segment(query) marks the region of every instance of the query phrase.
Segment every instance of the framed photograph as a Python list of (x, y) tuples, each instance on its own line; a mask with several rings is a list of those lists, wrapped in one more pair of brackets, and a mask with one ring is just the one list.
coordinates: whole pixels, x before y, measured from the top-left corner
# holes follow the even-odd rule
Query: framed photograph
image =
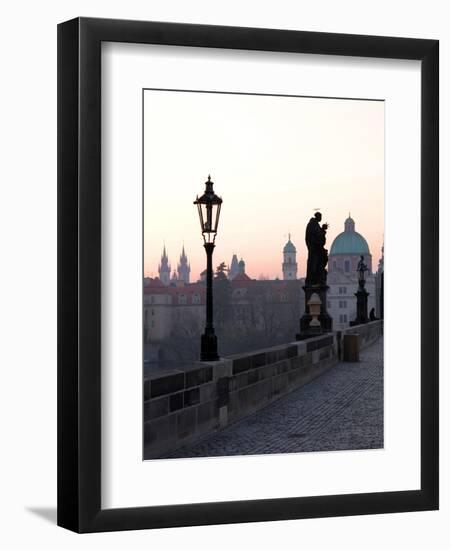
[(58, 26), (58, 525), (79, 532), (88, 532), (428, 510), (438, 509), (438, 210), (438, 41), (430, 40), (167, 23), (76, 18)]

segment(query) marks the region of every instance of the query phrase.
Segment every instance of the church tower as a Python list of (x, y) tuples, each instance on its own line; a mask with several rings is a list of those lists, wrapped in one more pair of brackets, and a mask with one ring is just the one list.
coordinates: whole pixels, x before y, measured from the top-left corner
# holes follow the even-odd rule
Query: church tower
[(182, 250), (182, 251), (178, 265), (177, 269), (178, 275), (178, 281), (182, 281), (186, 284), (189, 284), (190, 280), (190, 272), (191, 268), (185, 253), (184, 244)]
[(233, 254), (232, 259), (229, 270), (229, 279), (232, 280), (235, 278), (239, 271), (238, 262), (239, 264), (238, 259), (236, 254)]
[(245, 274), (245, 262), (241, 257), (241, 259), (238, 263), (238, 274)]
[(288, 241), (283, 249), (283, 261), (282, 266), (283, 280), (293, 280), (297, 279), (297, 270), (296, 253), (296, 249), (290, 238), (290, 234), (289, 233)]
[(170, 279), (171, 267), (169, 263), (168, 258), (166, 251), (165, 244), (162, 252), (160, 263), (158, 267), (159, 277), (162, 283), (167, 286), (170, 284)]

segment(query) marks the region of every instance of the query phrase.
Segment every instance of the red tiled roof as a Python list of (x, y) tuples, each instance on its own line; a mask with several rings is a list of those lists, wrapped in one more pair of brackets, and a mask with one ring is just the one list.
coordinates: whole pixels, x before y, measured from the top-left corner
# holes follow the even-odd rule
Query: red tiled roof
[(199, 294), (201, 295), (206, 293), (206, 288), (204, 284), (193, 283), (188, 285), (182, 286), (169, 287), (171, 294), (182, 295), (186, 295)]
[(167, 286), (162, 283), (157, 277), (144, 287), (144, 294), (165, 295), (169, 295), (177, 298), (182, 295), (189, 297), (188, 304), (193, 303), (192, 298), (196, 294), (201, 297), (201, 303), (203, 303), (206, 292), (206, 288), (204, 284), (200, 283), (194, 283), (178, 286), (171, 284)]
[(236, 275), (232, 280), (233, 283), (238, 282), (244, 282), (252, 281), (252, 280), (247, 274), (243, 273), (240, 273)]
[(146, 278), (145, 281), (144, 285), (144, 289), (155, 288), (165, 288), (165, 286), (162, 282), (158, 277), (154, 278)]
[[(206, 286), (204, 282), (197, 282), (179, 286), (172, 284), (165, 286), (158, 277), (146, 281), (144, 288), (144, 294), (164, 294), (177, 297), (180, 295), (192, 296), (196, 294), (200, 295), (203, 303), (206, 292)], [(273, 280), (261, 280), (251, 279), (246, 273), (240, 273), (231, 281), (232, 287), (248, 287), (253, 285), (257, 288), (266, 289), (276, 293), (286, 292), (292, 287), (291, 285), (296, 283), (299, 285), (303, 284), (303, 280), (299, 279), (295, 281)]]

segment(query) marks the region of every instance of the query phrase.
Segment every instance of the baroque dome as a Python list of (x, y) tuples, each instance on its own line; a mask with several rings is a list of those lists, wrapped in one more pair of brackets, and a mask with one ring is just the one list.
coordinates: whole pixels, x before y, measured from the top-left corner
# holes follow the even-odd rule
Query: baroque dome
[(329, 254), (334, 255), (340, 254), (345, 255), (370, 255), (369, 247), (366, 240), (362, 235), (355, 231), (355, 221), (349, 216), (345, 221), (345, 230), (335, 238), (332, 244)]

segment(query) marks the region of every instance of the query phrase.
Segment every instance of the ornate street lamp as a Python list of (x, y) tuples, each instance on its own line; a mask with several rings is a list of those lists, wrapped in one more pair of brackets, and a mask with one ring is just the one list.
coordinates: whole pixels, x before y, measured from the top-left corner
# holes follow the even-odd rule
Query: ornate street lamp
[(193, 204), (197, 205), (207, 259), (207, 267), (206, 282), (207, 286), (206, 299), (206, 321), (205, 332), (201, 338), (201, 361), (215, 361), (220, 360), (217, 351), (217, 338), (215, 334), (213, 323), (213, 278), (212, 257), (215, 243), (222, 201), (222, 199), (215, 194), (213, 188), (213, 183), (208, 175), (208, 179), (205, 183), (205, 192), (199, 199), (198, 195)]

